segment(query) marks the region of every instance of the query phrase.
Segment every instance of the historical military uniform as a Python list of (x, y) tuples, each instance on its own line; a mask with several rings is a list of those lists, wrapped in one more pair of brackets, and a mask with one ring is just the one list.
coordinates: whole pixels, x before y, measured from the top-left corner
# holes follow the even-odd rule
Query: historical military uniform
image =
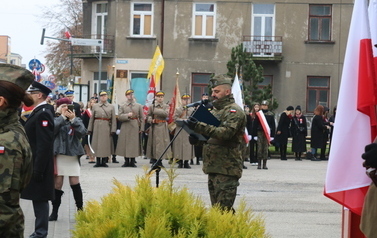
[[(170, 141), (170, 139), (167, 122), (166, 120), (169, 114), (169, 106), (165, 103), (158, 103), (156, 102), (149, 107), (147, 117), (147, 122), (151, 124), (149, 131), (147, 146), (147, 157), (150, 158), (152, 163), (156, 162), (161, 156), (164, 151), (168, 145)], [(163, 158), (169, 158), (169, 155), (171, 155), (170, 147), (166, 152)], [(155, 96), (159, 96), (160, 94), (164, 95), (164, 92), (157, 92)]]
[[(88, 132), (92, 132), (92, 147), (95, 153), (96, 159), (96, 163), (95, 167), (101, 167), (99, 166), (108, 167), (106, 164), (107, 159), (110, 155), (114, 154), (114, 150), (112, 134), (116, 132), (116, 125), (117, 127), (116, 119), (115, 110), (114, 106), (106, 101), (105, 103), (100, 101), (92, 106), (92, 116), (90, 119), (88, 127)], [(101, 92), (100, 95), (108, 94), (105, 92)]]
[[(173, 143), (173, 157), (178, 160), (179, 168), (191, 168), (188, 163), (194, 156), (194, 153), (193, 146), (189, 143), (188, 138), (189, 134), (184, 130), (179, 130), (182, 128), (177, 125), (175, 131), (175, 135), (176, 137)], [(175, 121), (180, 120), (186, 120), (193, 113), (194, 109), (193, 107), (189, 107), (189, 108), (182, 106), (181, 107), (175, 109), (174, 119)], [(183, 94), (185, 95), (182, 95), (182, 99), (190, 98), (191, 97), (187, 94)], [(178, 135), (176, 134), (180, 131)]]
[[(233, 205), (235, 200), (237, 189), (239, 185), (238, 181), (242, 175), (243, 159), (242, 155), (241, 144), (245, 143), (243, 137), (245, 131), (246, 121), (246, 117), (244, 111), (235, 102), (233, 95), (231, 94), (214, 101), (213, 104), (214, 108), (211, 112), (221, 123), (218, 127), (201, 122), (195, 124), (194, 131), (210, 138), (203, 146), (203, 172), (208, 175), (208, 187), (212, 205), (218, 205), (222, 208), (228, 210), (233, 210)], [(214, 88), (220, 85), (227, 84), (231, 85), (231, 79), (221, 75), (211, 79)]]
[[(24, 215), (19, 205), (20, 193), (30, 181), (32, 174), (32, 152), (25, 132), (19, 121), (18, 112), (16, 109), (9, 108), (0, 111), (0, 187), (0, 237), (23, 237), (24, 229)], [(21, 67), (5, 64), (0, 64), (0, 80), (13, 82), (25, 90), (33, 82), (34, 76), (28, 71)]]
[[(118, 119), (121, 123), (120, 133), (116, 150), (116, 155), (125, 157), (125, 164), (121, 167), (136, 167), (135, 162), (135, 158), (142, 154), (141, 147), (140, 133), (144, 128), (144, 120), (143, 107), (140, 103), (136, 103), (134, 99), (128, 100), (120, 106), (119, 110)], [(133, 90), (127, 90), (125, 95), (133, 93)], [(131, 111), (132, 116), (128, 115)]]

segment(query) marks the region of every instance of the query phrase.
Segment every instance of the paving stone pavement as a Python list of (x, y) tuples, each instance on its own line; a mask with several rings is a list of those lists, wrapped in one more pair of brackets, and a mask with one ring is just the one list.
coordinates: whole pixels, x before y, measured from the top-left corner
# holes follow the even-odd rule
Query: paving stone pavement
[[(341, 237), (341, 219), (342, 207), (338, 204), (323, 195), (325, 177), (327, 165), (327, 161), (314, 162), (309, 160), (297, 161), (290, 159), (283, 161), (279, 159), (271, 159), (267, 162), (268, 170), (258, 170), (255, 166), (251, 166), (249, 162), (244, 162), (248, 169), (244, 169), (238, 190), (235, 206), (236, 208), (242, 197), (256, 213), (261, 213), (265, 219), (267, 232), (274, 238), (328, 238)], [(142, 175), (149, 170), (149, 160), (137, 158), (137, 168), (121, 168), (123, 159), (118, 156), (119, 164), (109, 163), (109, 168), (94, 168), (83, 155), (81, 159), (81, 173), (80, 180), (83, 191), (85, 210), (85, 202), (92, 199), (98, 200), (103, 196), (110, 192), (113, 186), (113, 178), (125, 184), (133, 186), (137, 175)], [(62, 199), (62, 204), (59, 210), (58, 222), (49, 222), (49, 231), (48, 238), (70, 238), (75, 225), (75, 203), (67, 178), (65, 178), (63, 189), (65, 193)], [(207, 176), (202, 172), (201, 165), (191, 165), (192, 169), (176, 169), (178, 175), (174, 183), (176, 187), (186, 186), (194, 195), (199, 196), (210, 206), (209, 196), (207, 189)], [(31, 201), (21, 199), (21, 206), (25, 215), (25, 237), (29, 237), (34, 228), (34, 215)], [(160, 181), (167, 178), (166, 172), (162, 170), (160, 174)], [(168, 166), (166, 159), (163, 165)], [(155, 185), (155, 176), (152, 181)]]

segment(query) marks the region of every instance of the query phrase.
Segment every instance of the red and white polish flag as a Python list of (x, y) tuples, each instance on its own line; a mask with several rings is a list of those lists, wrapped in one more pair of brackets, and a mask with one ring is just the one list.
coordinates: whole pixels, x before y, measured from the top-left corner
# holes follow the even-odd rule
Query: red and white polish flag
[(355, 0), (347, 44), (340, 88), (337, 106), (337, 111), (334, 128), (328, 165), (325, 186), (324, 195), (337, 202), (349, 209), (354, 213), (360, 215), (361, 213), (365, 195), (371, 182), (365, 173), (365, 169), (362, 165), (363, 161), (361, 157), (365, 146), (373, 141), (376, 135), (376, 113), (375, 109), (376, 83), (374, 68), (370, 30), (368, 18), (367, 0)]

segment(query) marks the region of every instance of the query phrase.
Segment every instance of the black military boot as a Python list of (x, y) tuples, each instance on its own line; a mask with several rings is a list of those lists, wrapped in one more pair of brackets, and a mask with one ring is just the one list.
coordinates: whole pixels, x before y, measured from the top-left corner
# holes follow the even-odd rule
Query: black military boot
[(112, 155), (112, 163), (118, 163), (120, 162), (116, 160), (116, 155)]
[(263, 159), (263, 169), (267, 169), (266, 170), (268, 169), (266, 165), (267, 163), (267, 159)]
[(73, 196), (75, 200), (76, 206), (78, 211), (83, 210), (83, 196), (81, 187), (80, 183), (79, 183), (75, 185), (71, 185), (71, 188), (73, 192)]
[(191, 165), (190, 167), (189, 162), (190, 161), (186, 160), (185, 159), (183, 167), (189, 169), (191, 169)]
[(177, 162), (178, 166), (178, 168), (183, 168), (183, 161), (182, 160), (178, 160)]
[(64, 193), (62, 190), (59, 190), (55, 189), (55, 198), (52, 202), (52, 211), (51, 215), (50, 215), (48, 220), (51, 221), (57, 221), (58, 217), (58, 211), (61, 204), (61, 198)]
[(101, 166), (104, 167), (108, 167), (107, 163), (108, 159), (108, 157), (103, 157), (102, 160)]
[(123, 165), (120, 167), (129, 167), (130, 162), (129, 164), (129, 158), (124, 157), (125, 161)]
[(137, 167), (135, 163), (136, 163), (135, 158), (131, 158), (130, 161), (129, 167)]
[(101, 163), (101, 158), (100, 157), (96, 157), (96, 164), (92, 167), (101, 167), (102, 166)]
[(196, 165), (200, 165), (200, 161), (199, 163), (200, 160), (197, 156), (196, 159)]
[(194, 162), (192, 158), (190, 161), (191, 166), (192, 165), (194, 165)]
[(258, 164), (257, 169), (261, 169), (261, 159), (258, 159)]

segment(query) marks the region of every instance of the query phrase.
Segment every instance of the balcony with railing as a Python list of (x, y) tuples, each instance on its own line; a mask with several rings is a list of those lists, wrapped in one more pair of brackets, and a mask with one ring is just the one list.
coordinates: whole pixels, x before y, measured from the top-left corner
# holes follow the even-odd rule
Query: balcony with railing
[[(103, 41), (102, 57), (106, 58), (107, 57), (114, 57), (114, 50), (115, 46), (114, 41), (114, 35), (84, 35), (80, 36), (75, 36), (75, 38), (92, 39), (102, 39)], [(98, 46), (80, 46), (74, 45), (72, 53), (73, 53), (73, 57), (78, 58), (92, 58), (98, 56), (98, 55), (100, 51), (100, 47)]]
[(281, 61), (282, 59), (282, 36), (243, 36), (243, 46), (246, 51), (247, 52), (252, 54), (253, 58), (253, 60), (268, 61)]

